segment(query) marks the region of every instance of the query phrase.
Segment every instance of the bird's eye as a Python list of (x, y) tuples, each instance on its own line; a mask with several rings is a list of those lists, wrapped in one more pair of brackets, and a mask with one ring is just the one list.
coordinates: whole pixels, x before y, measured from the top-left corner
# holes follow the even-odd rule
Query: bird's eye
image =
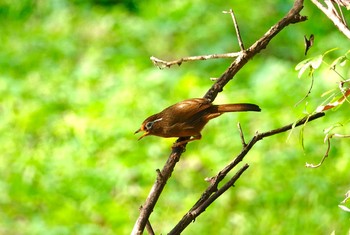
[(146, 125), (145, 126), (147, 130), (150, 130), (152, 127), (154, 123), (153, 121), (146, 123)]
[(150, 130), (155, 122), (158, 122), (162, 120), (162, 118), (158, 118), (160, 119), (157, 119), (153, 121), (148, 122), (145, 124), (145, 128), (148, 130)]

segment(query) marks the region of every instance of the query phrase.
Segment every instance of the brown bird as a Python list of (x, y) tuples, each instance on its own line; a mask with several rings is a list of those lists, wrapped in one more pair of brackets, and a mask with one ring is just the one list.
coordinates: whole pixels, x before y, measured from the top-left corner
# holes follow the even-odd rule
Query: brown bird
[(139, 140), (148, 135), (153, 135), (163, 137), (193, 137), (191, 138), (174, 144), (175, 147), (191, 141), (201, 139), (201, 131), (207, 123), (210, 120), (217, 117), (226, 112), (256, 111), (262, 111), (256, 104), (243, 103), (231, 104), (213, 105), (209, 99), (201, 98), (194, 98), (192, 99), (185, 100), (170, 106), (162, 111), (147, 118), (142, 124), (140, 128), (135, 133), (135, 134), (141, 131), (144, 131), (143, 135), (139, 139)]

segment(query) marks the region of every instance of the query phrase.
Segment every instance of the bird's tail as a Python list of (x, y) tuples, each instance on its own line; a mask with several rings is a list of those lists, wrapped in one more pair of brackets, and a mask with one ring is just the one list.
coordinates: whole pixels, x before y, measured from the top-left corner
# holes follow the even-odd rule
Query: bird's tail
[(249, 111), (253, 111), (260, 112), (261, 110), (258, 105), (247, 103), (239, 103), (235, 104), (230, 104), (216, 105), (217, 107), (217, 112), (221, 113), (228, 112), (238, 112)]

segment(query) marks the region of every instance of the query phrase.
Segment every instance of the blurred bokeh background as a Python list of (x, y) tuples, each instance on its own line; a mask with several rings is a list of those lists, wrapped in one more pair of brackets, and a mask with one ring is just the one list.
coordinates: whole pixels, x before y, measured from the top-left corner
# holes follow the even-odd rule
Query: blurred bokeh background
[[(44, 234), (49, 235), (80, 234), (129, 234), (138, 216), (138, 210), (146, 198), (156, 176), (156, 170), (164, 165), (174, 139), (148, 137), (140, 141), (133, 134), (145, 118), (169, 105), (184, 99), (203, 96), (213, 83), (210, 78), (219, 77), (232, 61), (228, 59), (194, 62), (163, 70), (156, 68), (149, 60), (150, 55), (169, 60), (192, 55), (232, 52), (239, 50), (231, 18), (221, 12), (231, 8), (235, 11), (245, 45), (247, 48), (287, 13), (293, 2), (279, 0), (257, 1), (202, 1), (162, 1), (58, 0), (18, 1), (2, 0), (0, 4), (0, 152), (0, 234)], [(226, 114), (212, 121), (202, 132), (203, 139), (189, 144), (165, 189), (151, 217), (151, 223), (158, 234), (166, 234), (193, 204), (208, 185), (203, 179), (214, 175), (240, 152), (241, 145), (236, 124), (240, 122), (248, 141), (256, 131), (265, 131), (291, 123), (312, 111), (326, 99), (321, 94), (337, 87), (341, 77), (329, 69), (325, 62), (315, 74), (315, 83), (309, 98), (296, 107), (296, 103), (306, 95), (311, 81), (306, 75), (299, 79), (295, 66), (304, 59), (321, 54), (332, 48), (340, 48), (326, 56), (330, 63), (349, 49), (349, 42), (318, 9), (307, 0), (302, 14), (309, 16), (308, 21), (288, 27), (273, 39), (267, 48), (245, 66), (217, 97), (215, 103), (249, 102), (258, 104), (262, 109), (261, 113), (244, 113)], [(349, 187), (350, 147), (348, 139), (333, 139), (329, 157), (321, 168), (315, 169), (304, 168), (305, 162), (318, 163), (326, 151), (323, 130), (339, 123), (336, 133), (349, 134), (349, 103), (334, 111), (329, 111), (325, 117), (306, 125), (303, 132), (304, 148), (301, 143), (300, 128), (262, 141), (255, 146), (244, 160), (250, 167), (232, 189), (217, 201), (186, 230), (184, 234), (297, 234), (344, 234), (349, 232), (350, 215), (338, 207)], [(303, 35), (315, 34), (315, 44), (305, 58)], [(350, 74), (346, 65), (338, 70), (346, 79)]]

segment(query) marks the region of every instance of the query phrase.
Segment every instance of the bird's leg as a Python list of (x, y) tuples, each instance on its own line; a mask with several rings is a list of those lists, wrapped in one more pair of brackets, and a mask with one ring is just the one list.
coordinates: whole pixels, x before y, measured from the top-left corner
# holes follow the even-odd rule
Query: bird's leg
[(172, 147), (173, 148), (177, 147), (189, 142), (197, 140), (200, 140), (202, 136), (201, 135), (201, 134), (197, 135), (192, 137), (192, 138), (178, 142), (175, 142)]

